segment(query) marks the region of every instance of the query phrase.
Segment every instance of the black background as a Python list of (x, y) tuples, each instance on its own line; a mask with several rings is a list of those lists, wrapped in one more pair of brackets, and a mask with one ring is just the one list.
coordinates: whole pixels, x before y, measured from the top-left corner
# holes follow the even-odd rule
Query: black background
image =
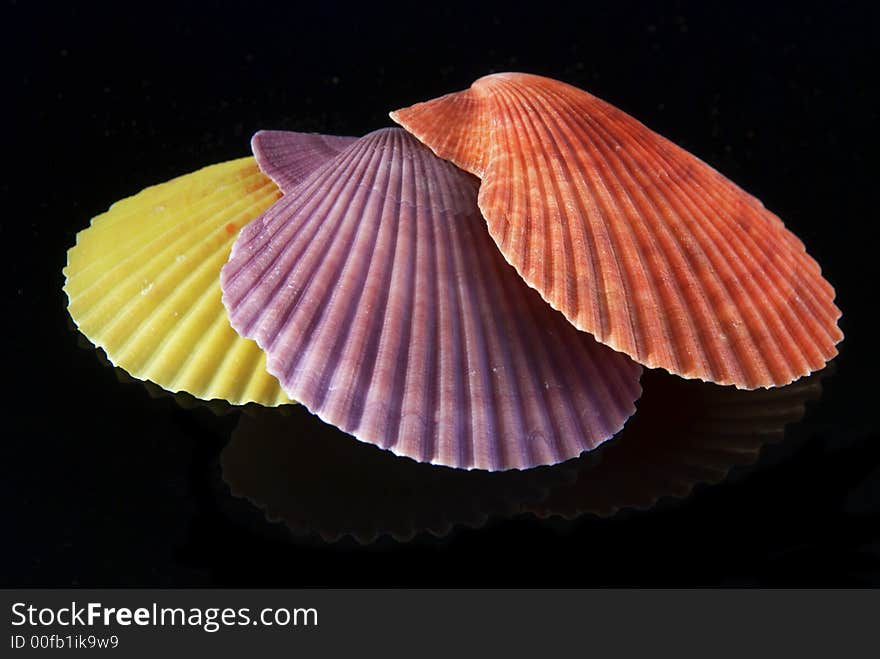
[[(572, 7), (545, 2), (385, 9), (318, 3), (70, 3), (4, 2), (0, 19), (3, 90), (2, 262), (6, 417), (0, 442), (1, 584), (22, 586), (193, 585), (845, 585), (880, 584), (880, 476), (876, 418), (877, 146), (878, 13), (867, 3), (573, 3)], [(262, 127), (357, 135), (390, 124), (387, 111), (465, 87), (482, 74), (520, 69), (566, 80), (617, 105), (719, 169), (762, 200), (800, 236), (837, 290), (846, 340), (823, 395), (771, 460), (728, 484), (702, 490), (682, 505), (565, 525), (522, 518), (401, 545), (387, 539), (364, 549), (350, 542), (287, 541), (230, 518), (218, 502), (217, 457), (235, 424), (235, 416), (215, 417), (205, 409), (184, 410), (167, 398), (151, 398), (140, 384), (122, 382), (93, 352), (78, 346), (65, 311), (61, 269), (76, 232), (112, 202), (150, 185), (203, 166), (247, 154), (249, 135)]]

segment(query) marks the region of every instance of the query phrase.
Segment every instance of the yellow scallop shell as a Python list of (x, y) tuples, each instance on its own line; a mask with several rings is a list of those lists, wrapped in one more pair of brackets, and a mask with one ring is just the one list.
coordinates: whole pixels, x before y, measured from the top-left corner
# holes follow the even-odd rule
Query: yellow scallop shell
[(251, 340), (240, 337), (230, 326), (222, 303), (219, 275), (239, 230), (282, 196), (276, 185), (260, 172), (252, 156), (206, 167), (144, 190), (111, 206), (109, 210), (93, 219), (90, 227), (78, 233), (75, 246), (68, 251), (64, 290), (69, 298), (68, 311), (83, 335), (105, 351), (110, 361), (138, 379), (148, 380), (174, 393), (183, 391), (203, 400), (222, 399), (234, 404), (258, 403), (269, 407), (291, 402), (267, 370), (265, 353)]

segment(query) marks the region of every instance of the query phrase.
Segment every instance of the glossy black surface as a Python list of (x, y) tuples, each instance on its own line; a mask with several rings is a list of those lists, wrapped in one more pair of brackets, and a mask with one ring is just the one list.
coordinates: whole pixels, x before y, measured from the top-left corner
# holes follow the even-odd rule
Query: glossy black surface
[[(877, 10), (854, 3), (808, 6), (801, 3), (585, 3), (574, 9), (543, 3), (493, 9), (473, 5), (384, 14), (327, 3), (298, 8), (286, 3), (190, 3), (106, 6), (13, 2), (2, 6), (3, 146), (2, 282), (7, 361), (4, 365), (6, 421), (0, 444), (0, 509), (4, 523), (0, 585), (441, 585), (880, 585), (880, 450), (876, 404), (877, 163)], [(247, 153), (250, 134), (263, 127), (357, 135), (390, 124), (386, 111), (467, 86), (475, 77), (498, 70), (522, 70), (556, 77), (590, 90), (687, 148), (753, 193), (800, 235), (837, 290), (846, 339), (820, 397), (754, 467), (737, 470), (726, 484), (700, 488), (686, 501), (606, 518), (541, 521), (527, 514), (454, 531), (440, 540), (424, 533), (403, 544), (385, 536), (365, 547), (350, 538), (329, 544), (316, 537), (292, 538), (242, 501), (230, 497), (221, 473), (222, 452), (240, 421), (238, 413), (218, 415), (200, 406), (186, 410), (169, 397), (153, 397), (140, 383), (123, 381), (77, 338), (64, 309), (61, 269), (75, 233), (112, 202), (173, 176)], [(337, 513), (347, 507), (359, 455), (344, 450), (345, 469), (324, 455), (310, 482)], [(442, 505), (446, 484), (414, 496), (423, 479), (403, 473), (390, 496)], [(328, 432), (299, 410), (291, 419), (312, 441)], [(388, 514), (388, 493), (380, 490), (375, 513)], [(658, 422), (659, 438), (682, 435)], [(314, 505), (316, 529), (323, 510)], [(664, 378), (653, 376), (662, 394)]]

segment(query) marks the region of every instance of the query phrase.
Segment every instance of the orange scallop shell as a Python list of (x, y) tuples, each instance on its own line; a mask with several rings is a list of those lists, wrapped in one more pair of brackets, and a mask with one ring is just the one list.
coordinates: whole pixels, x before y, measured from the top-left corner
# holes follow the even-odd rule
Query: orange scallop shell
[(825, 365), (837, 352), (835, 345), (842, 339), (833, 289), (799, 239), (757, 200), (703, 162), (609, 104), (581, 90), (555, 80), (519, 73), (502, 73), (478, 79), (471, 88), (390, 113), (395, 120), (442, 157), (483, 178), (477, 201), (493, 238), (523, 279), (579, 328), (648, 367), (661, 367), (677, 375), (748, 389), (784, 385)]

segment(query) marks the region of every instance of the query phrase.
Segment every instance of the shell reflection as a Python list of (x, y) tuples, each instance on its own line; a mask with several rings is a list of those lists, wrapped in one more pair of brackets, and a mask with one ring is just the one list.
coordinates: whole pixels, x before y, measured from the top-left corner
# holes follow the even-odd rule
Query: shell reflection
[(620, 434), (598, 450), (556, 466), (506, 472), (464, 471), (421, 464), (361, 443), (317, 419), (301, 407), (290, 407), (286, 415), (273, 410), (257, 410), (243, 416), (221, 456), (222, 474), (233, 495), (247, 499), (265, 512), (267, 519), (285, 525), (295, 536), (312, 535), (331, 542), (349, 536), (364, 544), (386, 535), (405, 542), (424, 532), (443, 537), (457, 527), (479, 527), (491, 519), (504, 519), (526, 512), (542, 517), (557, 516), (573, 519), (586, 514), (609, 516), (625, 508), (648, 509), (665, 497), (686, 498), (697, 485), (723, 482), (733, 467), (755, 462), (766, 444), (783, 440), (785, 426), (803, 418), (806, 401), (818, 399), (825, 370), (786, 387), (751, 392), (680, 379), (658, 371), (646, 372), (640, 412)]

